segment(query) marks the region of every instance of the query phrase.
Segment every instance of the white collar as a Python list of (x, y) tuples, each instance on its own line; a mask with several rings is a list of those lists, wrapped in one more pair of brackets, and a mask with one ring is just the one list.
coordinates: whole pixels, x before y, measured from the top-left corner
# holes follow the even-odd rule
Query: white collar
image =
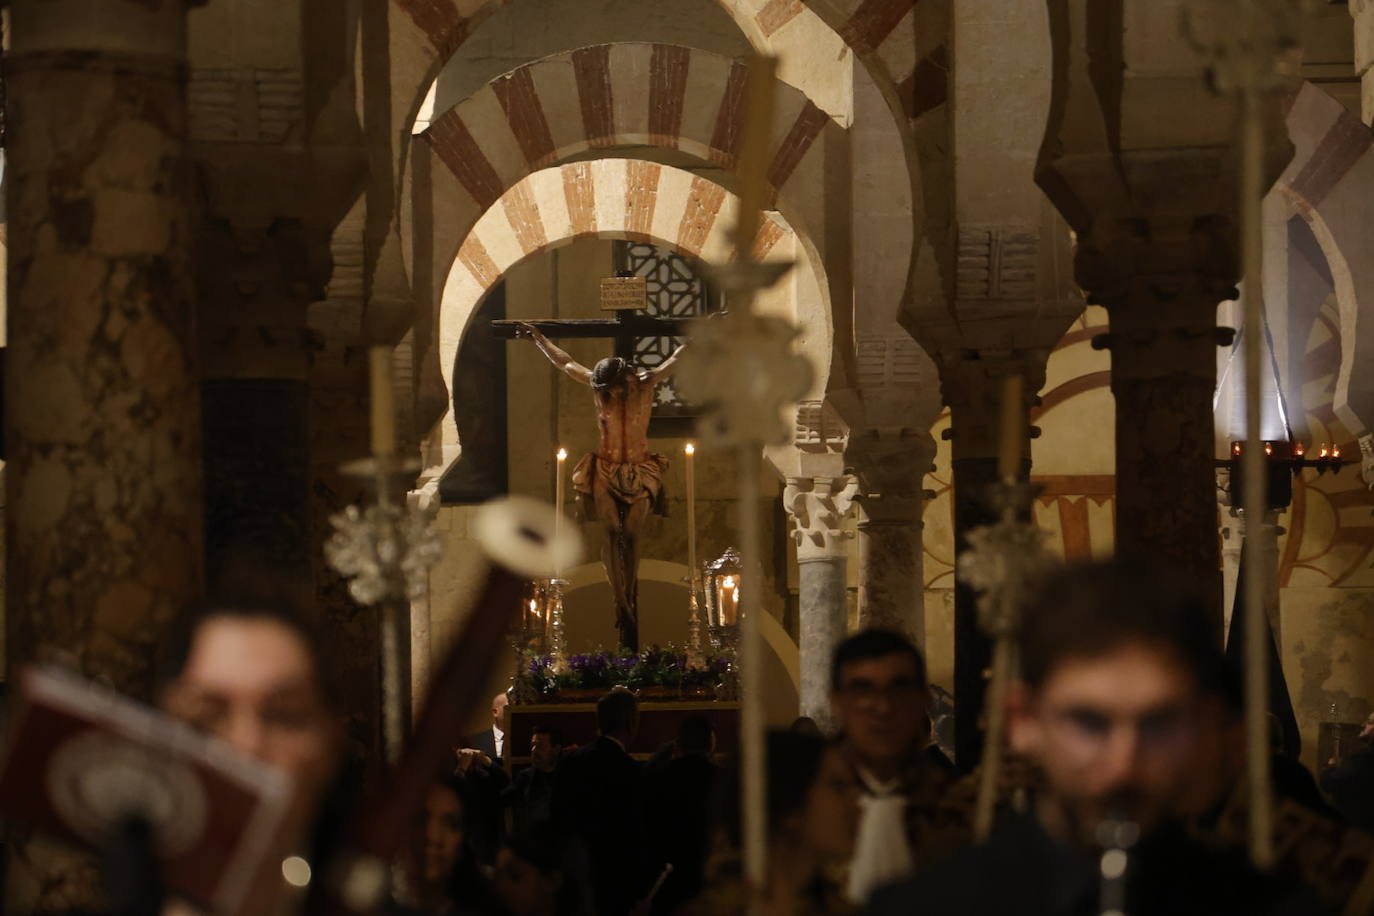
[(869, 793), (879, 797), (899, 794), (903, 786), (903, 780), (899, 777), (885, 782), (879, 779), (861, 765), (855, 765), (855, 771)]
[(499, 740), (503, 739), (505, 734), (504, 731), (494, 724), (493, 725), (492, 730), (495, 737)]

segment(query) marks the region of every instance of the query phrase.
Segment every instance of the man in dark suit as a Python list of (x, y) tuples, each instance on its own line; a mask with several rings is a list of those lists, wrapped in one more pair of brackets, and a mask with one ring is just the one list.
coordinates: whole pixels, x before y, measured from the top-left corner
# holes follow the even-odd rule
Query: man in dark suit
[(556, 767), (563, 753), (566, 743), (560, 731), (548, 725), (540, 724), (533, 729), (531, 743), (531, 765), (517, 774), (502, 795), (504, 803), (511, 808), (514, 833), (521, 834), (541, 823), (548, 823), (552, 817), (551, 805)]
[(629, 691), (617, 689), (600, 698), (596, 711), (598, 736), (593, 742), (564, 756), (556, 769), (552, 802), (553, 822), (561, 834), (579, 840), (585, 849), (598, 916), (624, 916), (644, 897), (652, 880), (643, 824), (642, 767), (628, 752), (638, 726), (637, 700)]
[(491, 727), (463, 738), (462, 748), (480, 751), (487, 759), (483, 765), (502, 762), (504, 758), (504, 744), (508, 722), (507, 708), (509, 699), (504, 692), (493, 697), (491, 708)]
[(471, 810), (466, 813), (467, 834), (475, 855), (484, 864), (493, 864), (505, 833), (502, 794), (511, 783), (504, 765), (504, 744), (507, 726), (507, 696), (503, 693), (495, 696), (490, 709), (492, 724), (490, 728), (465, 737), (461, 748), (456, 751), (455, 776), (465, 784)]

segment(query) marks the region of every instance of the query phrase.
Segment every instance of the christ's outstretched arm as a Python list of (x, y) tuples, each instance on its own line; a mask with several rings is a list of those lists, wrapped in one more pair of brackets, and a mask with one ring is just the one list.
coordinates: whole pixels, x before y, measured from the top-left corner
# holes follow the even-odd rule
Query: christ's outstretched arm
[(533, 325), (529, 323), (522, 323), (517, 336), (532, 339), (539, 348), (554, 366), (574, 380), (590, 386), (592, 375), (590, 370), (576, 361), (566, 352), (554, 344)]
[(666, 380), (675, 372), (679, 358), (683, 351), (690, 343), (685, 341), (666, 359), (647, 373), (647, 380), (655, 385)]

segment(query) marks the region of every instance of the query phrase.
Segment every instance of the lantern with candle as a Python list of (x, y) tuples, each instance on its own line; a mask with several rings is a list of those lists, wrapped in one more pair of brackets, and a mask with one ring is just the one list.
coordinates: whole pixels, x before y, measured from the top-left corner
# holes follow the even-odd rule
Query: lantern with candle
[(735, 662), (740, 633), (742, 564), (738, 552), (730, 547), (718, 558), (706, 564), (703, 575), (708, 631), (712, 644), (726, 664), (717, 693), (719, 700), (738, 700), (738, 670)]

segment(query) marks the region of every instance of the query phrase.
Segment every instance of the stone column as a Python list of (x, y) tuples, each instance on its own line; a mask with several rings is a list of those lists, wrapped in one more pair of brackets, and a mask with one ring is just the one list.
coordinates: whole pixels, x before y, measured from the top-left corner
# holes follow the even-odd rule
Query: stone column
[(859, 578), (858, 610), (860, 627), (885, 627), (908, 634), (919, 646), (924, 646), (925, 631), (922, 571), (923, 491), (921, 484), (937, 449), (930, 434), (909, 429), (894, 430), (871, 430), (851, 435), (847, 456), (862, 482), (858, 522)]
[(327, 245), (328, 233), (318, 232), (312, 245), (299, 221), (280, 221), (269, 227), (232, 224), (228, 218), (206, 219), (200, 234), (198, 276), (202, 344), (207, 571), (211, 586), (232, 586), (245, 576), (266, 572), (308, 605), (313, 583), (309, 422), (310, 390), (307, 380), (315, 337), (306, 327), (306, 306), (323, 295), (320, 273), (328, 273), (310, 253)]
[[(946, 435), (952, 442), (952, 466), (956, 557), (967, 549), (967, 535), (972, 529), (998, 521), (999, 513), (988, 501), (989, 489), (998, 482), (998, 443), (1004, 379), (1015, 372), (1025, 377), (1023, 410), (1028, 413), (1032, 397), (1043, 386), (1047, 353), (966, 351), (942, 364), (942, 391), (951, 411), (951, 425)], [(991, 664), (991, 641), (979, 628), (976, 594), (960, 581), (955, 581), (955, 643), (954, 688), (956, 711), (955, 736), (956, 762), (965, 772), (973, 769), (981, 758), (983, 735), (980, 725), (988, 670)], [(1027, 427), (1028, 434), (1021, 444), (1020, 478), (1028, 478), (1030, 467), (1030, 436), (1034, 431)]]
[[(9, 286), (5, 427), (8, 546), (7, 653), (10, 672), (41, 658), (59, 657), (85, 674), (146, 699), (152, 649), (163, 624), (201, 588), (200, 416), (195, 382), (186, 143), (185, 6), (180, 0), (15, 0), (10, 6), (12, 48), (7, 58)], [(18, 912), (51, 913), (94, 904), (94, 872), (28, 840), (12, 845), (8, 905)]]
[(1361, 79), (1362, 118), (1366, 124), (1374, 123), (1374, 0), (1349, 0), (1349, 10), (1355, 21), (1354, 31), (1355, 45), (1355, 68)]
[(844, 528), (844, 521), (851, 511), (858, 488), (858, 480), (849, 476), (787, 479), (784, 495), (792, 536), (797, 548), (800, 593), (799, 640), (802, 674), (800, 706), (801, 715), (813, 717), (824, 729), (830, 726), (829, 693), (829, 673), (832, 652), (847, 632), (847, 541), (850, 534)]
[[(1091, 303), (1108, 308), (1111, 331), (1094, 342), (1112, 353), (1112, 388), (1116, 401), (1116, 550), (1123, 555), (1145, 555), (1167, 563), (1209, 590), (1219, 639), (1222, 593), (1217, 529), (1212, 398), (1216, 382), (1217, 304), (1235, 296), (1238, 275), (1236, 97), (1208, 91), (1208, 60), (1178, 32), (1147, 41), (1140, 38), (1144, 24), (1184, 15), (1187, 0), (1121, 0), (1108, 28), (1095, 26), (1093, 0), (1058, 0), (1048, 4), (1054, 58), (1052, 102), (1035, 180), (1076, 233), (1075, 277)], [(1282, 172), (1292, 154), (1281, 104), (1261, 106), (1266, 186)], [(1190, 103), (1161, 136), (1159, 112), (1176, 110), (1183, 93)], [(1113, 61), (1112, 77), (1102, 78), (1101, 61)]]
[(1208, 591), (1220, 635), (1222, 589), (1217, 521), (1213, 396), (1216, 384), (1216, 346), (1231, 340), (1230, 332), (1216, 328), (1216, 308), (1221, 301), (1238, 295), (1230, 281), (1234, 267), (1221, 239), (1210, 240), (1205, 233), (1191, 232), (1120, 255), (1105, 256), (1085, 243), (1078, 252), (1077, 274), (1093, 302), (1107, 306), (1111, 330), (1093, 342), (1112, 354), (1112, 389), (1116, 402), (1116, 548), (1119, 554), (1151, 557), (1164, 562)]

